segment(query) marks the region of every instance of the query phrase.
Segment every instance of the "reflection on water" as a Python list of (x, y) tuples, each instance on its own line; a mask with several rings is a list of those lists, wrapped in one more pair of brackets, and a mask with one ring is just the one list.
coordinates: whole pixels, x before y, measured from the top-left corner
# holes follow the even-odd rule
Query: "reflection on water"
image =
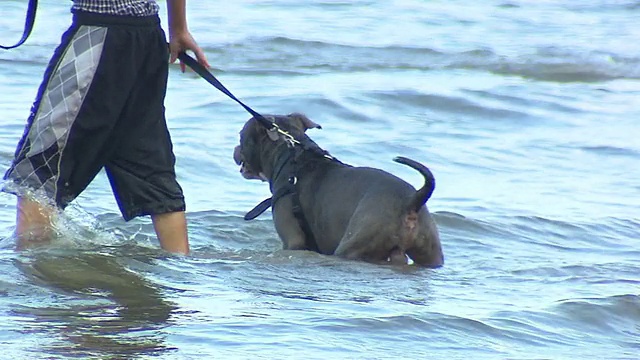
[[(122, 264), (121, 258), (111, 253), (83, 253), (77, 252), (70, 253), (34, 252), (14, 261), (16, 266), (37, 285), (50, 289), (54, 300), (42, 299), (23, 304), (13, 310), (14, 315), (25, 319), (22, 333), (39, 333), (52, 340), (41, 349), (41, 353), (86, 357), (101, 357), (131, 358), (141, 355), (153, 355), (172, 350), (165, 342), (165, 336), (161, 330), (170, 324), (170, 317), (175, 305), (165, 299), (160, 287)], [(150, 262), (154, 259), (138, 255), (136, 261)]]

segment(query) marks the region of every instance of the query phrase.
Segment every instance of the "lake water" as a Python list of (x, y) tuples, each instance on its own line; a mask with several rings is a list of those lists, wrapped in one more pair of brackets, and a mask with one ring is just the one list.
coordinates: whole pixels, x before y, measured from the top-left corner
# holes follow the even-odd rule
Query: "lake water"
[[(172, 67), (166, 109), (176, 151), (178, 176), (186, 194), (192, 254), (187, 257), (169, 255), (158, 249), (148, 217), (125, 223), (120, 217), (106, 178), (102, 173), (57, 222), (63, 236), (48, 248), (18, 252), (14, 250), (15, 197), (0, 194), (0, 342), (3, 359), (198, 359), (202, 358), (319, 359), (640, 359), (640, 40), (640, 5), (636, 0), (546, 1), (529, 0), (449, 1), (394, 0), (220, 1), (188, 0), (189, 25), (222, 83), (249, 105), (261, 113), (304, 112), (324, 128), (308, 132), (315, 141), (345, 163), (383, 168), (420, 187), (423, 179), (416, 171), (391, 161), (398, 154), (419, 160), (431, 168), (438, 184), (428, 204), (440, 229), (446, 266), (435, 270), (374, 265), (304, 252), (283, 252), (269, 213), (247, 223), (241, 216), (269, 194), (267, 184), (243, 180), (231, 156), (247, 112), (193, 73), (181, 74), (177, 65)], [(33, 36), (20, 49), (0, 52), (0, 166), (3, 172), (9, 165), (48, 59), (70, 21), (69, 1), (42, 0)], [(0, 5), (0, 42), (6, 45), (20, 38), (27, 0), (3, 0)]]

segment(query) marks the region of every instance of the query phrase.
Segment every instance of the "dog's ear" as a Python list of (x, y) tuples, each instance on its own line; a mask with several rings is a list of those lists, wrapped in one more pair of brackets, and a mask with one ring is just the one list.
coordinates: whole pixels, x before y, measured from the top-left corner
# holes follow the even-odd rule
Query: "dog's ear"
[(305, 115), (300, 113), (292, 113), (287, 116), (290, 118), (300, 125), (301, 126), (297, 126), (303, 131), (305, 131), (308, 129), (314, 128), (321, 129), (322, 127), (318, 124), (311, 120)]

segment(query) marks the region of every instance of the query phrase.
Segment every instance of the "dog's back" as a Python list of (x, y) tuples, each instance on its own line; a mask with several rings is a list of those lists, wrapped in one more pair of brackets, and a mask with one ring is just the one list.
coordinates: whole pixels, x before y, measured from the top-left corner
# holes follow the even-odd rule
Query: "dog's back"
[(437, 229), (424, 203), (433, 190), (432, 180), (427, 177), (425, 186), (419, 191), (405, 181), (383, 170), (365, 167), (331, 166), (300, 178), (302, 189), (316, 189), (309, 193), (299, 195), (311, 229), (319, 240), (317, 245), (322, 253), (340, 255), (349, 258), (373, 261), (385, 261), (390, 258), (404, 258), (404, 254), (413, 254), (412, 259), (419, 264), (433, 267), (442, 265), (442, 253)]

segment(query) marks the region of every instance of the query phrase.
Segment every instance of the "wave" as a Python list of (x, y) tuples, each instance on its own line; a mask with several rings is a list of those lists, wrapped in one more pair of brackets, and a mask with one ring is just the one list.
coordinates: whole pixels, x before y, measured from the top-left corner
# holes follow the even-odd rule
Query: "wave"
[[(393, 45), (389, 46), (359, 46), (312, 40), (304, 40), (285, 37), (250, 37), (237, 42), (204, 47), (205, 52), (215, 61), (214, 66), (220, 71), (245, 75), (266, 75), (299, 76), (322, 73), (348, 72), (461, 70), (480, 71), (501, 75), (515, 76), (550, 82), (595, 82), (619, 79), (640, 79), (640, 58), (623, 56), (605, 51), (584, 51), (575, 49), (552, 47), (540, 47), (530, 53), (510, 55), (503, 55), (488, 48), (480, 48), (461, 51), (441, 51), (426, 47)], [(20, 53), (0, 53), (0, 65), (45, 65), (49, 61), (51, 44), (26, 46)]]
[(635, 10), (640, 9), (640, 3), (635, 0), (623, 0), (619, 1), (602, 1), (584, 2), (566, 3), (561, 5), (572, 11), (592, 11), (600, 14), (604, 11), (622, 11)]
[(575, 250), (584, 249), (600, 249), (604, 251), (613, 249), (628, 250), (633, 250), (634, 240), (638, 235), (637, 229), (620, 227), (621, 223), (635, 223), (635, 220), (604, 217), (598, 221), (587, 222), (567, 221), (547, 218), (539, 216), (517, 216), (501, 217), (493, 220), (490, 226), (497, 226), (516, 235), (527, 239), (534, 243), (549, 246)]
[(592, 152), (599, 155), (607, 156), (620, 156), (636, 158), (640, 157), (640, 151), (635, 149), (625, 148), (613, 146), (601, 146), (583, 146), (578, 148), (588, 152)]
[(374, 71), (389, 70), (443, 70), (458, 69), (488, 72), (503, 75), (510, 75), (544, 81), (561, 82), (593, 82), (617, 79), (640, 79), (640, 58), (623, 56), (603, 51), (585, 51), (553, 47), (543, 47), (536, 49), (532, 53), (509, 56), (502, 55), (486, 48), (481, 48), (455, 52), (446, 52), (424, 47), (400, 46), (358, 46), (318, 41), (311, 41), (282, 37), (258, 37), (216, 47), (209, 47), (205, 51), (214, 53), (219, 63), (230, 64), (225, 71), (268, 71), (284, 71), (280, 66), (286, 65), (286, 71), (305, 73)]
[(386, 92), (372, 92), (368, 93), (369, 97), (379, 100), (386, 104), (392, 105), (395, 110), (403, 106), (428, 108), (435, 111), (441, 110), (461, 114), (472, 115), (479, 118), (512, 120), (515, 119), (521, 120), (530, 117), (527, 113), (510, 109), (481, 105), (469, 99), (463, 97), (429, 94), (425, 94), (420, 92), (407, 90), (403, 91), (395, 91)]
[(571, 299), (560, 301), (554, 308), (556, 314), (566, 321), (567, 326), (583, 329), (589, 329), (589, 333), (598, 332), (610, 336), (614, 334), (636, 341), (640, 340), (637, 325), (640, 321), (640, 297), (636, 294), (623, 294), (599, 298)]
[(640, 312), (640, 301), (638, 295), (626, 294), (600, 298), (578, 299), (570, 299), (561, 301), (547, 309), (536, 311), (532, 310), (514, 311), (498, 311), (482, 321), (504, 332), (508, 331), (526, 338), (533, 338), (548, 346), (560, 346), (556, 350), (569, 347), (582, 346), (588, 337), (590, 344), (610, 347), (614, 350), (622, 348), (638, 348), (639, 335), (636, 326)]
[(498, 74), (518, 76), (542, 81), (561, 82), (594, 82), (617, 79), (640, 79), (640, 58), (634, 58), (622, 57), (615, 54), (600, 52), (584, 52), (559, 49), (551, 47), (538, 49), (534, 53), (511, 56), (502, 56), (489, 50), (479, 51), (472, 51), (460, 54), (451, 54), (452, 62), (446, 68), (484, 70)]
[[(501, 216), (484, 219), (469, 218), (455, 213), (441, 212), (433, 212), (434, 218), (439, 228), (446, 256), (454, 261), (454, 266), (470, 266), (475, 271), (486, 266), (488, 260), (491, 264), (486, 270), (499, 276), (533, 279), (544, 278), (550, 283), (563, 283), (567, 286), (590, 284), (625, 286), (637, 286), (638, 282), (634, 274), (634, 261), (640, 254), (637, 240), (640, 235), (635, 220), (614, 218), (609, 217), (587, 222), (569, 221), (545, 218), (537, 216)], [(496, 261), (501, 262), (504, 269), (496, 273)], [(611, 273), (618, 274), (614, 280), (610, 278)], [(526, 262), (521, 262), (517, 259), (530, 259)]]
[[(624, 285), (631, 287), (640, 285), (640, 280), (635, 279), (635, 268), (633, 265), (619, 261), (611, 261), (609, 262), (601, 262), (593, 264), (583, 264), (577, 263), (569, 264), (561, 263), (549, 265), (524, 265), (519, 268), (510, 271), (511, 275), (520, 278), (538, 279), (544, 278), (546, 284), (563, 284), (567, 286), (574, 286), (578, 284), (602, 285), (613, 284), (617, 286)], [(616, 278), (612, 279), (610, 275), (616, 273)], [(630, 253), (630, 258), (634, 255)]]

